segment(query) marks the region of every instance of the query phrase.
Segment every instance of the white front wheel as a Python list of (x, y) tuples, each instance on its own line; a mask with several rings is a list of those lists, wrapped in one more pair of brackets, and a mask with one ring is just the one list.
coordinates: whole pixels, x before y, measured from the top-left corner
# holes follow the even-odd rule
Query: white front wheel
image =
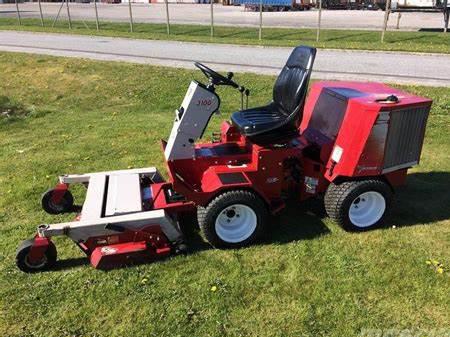
[(232, 243), (241, 242), (249, 238), (255, 230), (257, 225), (257, 217), (255, 212), (248, 206), (241, 204), (235, 204), (224, 208), (217, 217), (215, 223), (215, 230), (220, 239), (226, 242)]
[(386, 203), (384, 198), (382, 194), (378, 192), (374, 191), (369, 191), (362, 194), (355, 198), (350, 206), (349, 211), (349, 217), (351, 222), (356, 226), (360, 228), (364, 228), (369, 227), (373, 225), (379, 221), (383, 215), (386, 209)]
[(213, 246), (219, 248), (237, 248), (248, 245), (258, 240), (263, 235), (269, 215), (267, 207), (263, 200), (252, 191), (244, 190), (231, 190), (223, 193), (214, 198), (206, 207), (198, 207), (197, 218), (201, 229), (207, 241)]

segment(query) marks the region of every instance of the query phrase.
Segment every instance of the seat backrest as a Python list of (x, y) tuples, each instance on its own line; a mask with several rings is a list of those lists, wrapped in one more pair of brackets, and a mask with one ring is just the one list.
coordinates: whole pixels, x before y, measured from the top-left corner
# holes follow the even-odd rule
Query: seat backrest
[(273, 90), (273, 101), (282, 111), (287, 116), (285, 124), (292, 123), (298, 126), (301, 120), (303, 113), (303, 108), (308, 87), (309, 80), (311, 73), (316, 53), (316, 49), (308, 46), (298, 46), (292, 52), (276, 81)]

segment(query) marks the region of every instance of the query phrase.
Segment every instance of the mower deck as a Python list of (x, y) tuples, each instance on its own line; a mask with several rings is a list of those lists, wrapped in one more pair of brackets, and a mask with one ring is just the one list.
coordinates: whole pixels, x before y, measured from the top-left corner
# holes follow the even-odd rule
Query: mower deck
[[(167, 196), (163, 191), (168, 184), (164, 181), (155, 167), (147, 168), (90, 173), (79, 175), (64, 175), (59, 178), (59, 189), (68, 189), (69, 184), (79, 183), (87, 185), (86, 197), (81, 212), (75, 221), (53, 224), (47, 224), (39, 226), (37, 236), (41, 238), (49, 238), (53, 236), (66, 235), (79, 245), (82, 250), (90, 256), (92, 264), (96, 267), (107, 268), (107, 265), (120, 265), (120, 261), (124, 262), (136, 255), (140, 258), (146, 257), (153, 258), (157, 255), (166, 255), (170, 253), (172, 244), (182, 242), (182, 234), (178, 227), (177, 220), (163, 208), (155, 208), (155, 204), (175, 206), (185, 209), (190, 207), (189, 203), (167, 200)], [(104, 263), (106, 259), (111, 263)]]

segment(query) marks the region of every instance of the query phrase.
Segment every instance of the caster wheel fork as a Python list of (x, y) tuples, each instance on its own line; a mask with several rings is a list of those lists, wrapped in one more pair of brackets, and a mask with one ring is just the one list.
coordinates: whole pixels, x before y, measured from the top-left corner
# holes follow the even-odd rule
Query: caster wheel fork
[(55, 265), (57, 258), (57, 251), (55, 245), (47, 238), (42, 238), (38, 237), (34, 239), (23, 241), (19, 246), (16, 252), (16, 264), (19, 269), (24, 272), (29, 273), (37, 272), (47, 270)]

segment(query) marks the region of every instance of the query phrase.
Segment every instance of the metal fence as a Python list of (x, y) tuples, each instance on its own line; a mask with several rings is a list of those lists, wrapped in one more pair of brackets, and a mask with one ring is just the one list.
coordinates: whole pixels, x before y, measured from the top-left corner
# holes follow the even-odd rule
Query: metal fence
[[(269, 8), (284, 8), (295, 7), (296, 0), (233, 0), (238, 4), (259, 12), (258, 25), (258, 36), (259, 40), (263, 40), (263, 32), (264, 12)], [(383, 23), (380, 22), (380, 40), (383, 44), (388, 24), (388, 21), (391, 13), (398, 11), (396, 28), (399, 29), (401, 14), (402, 11), (397, 8), (398, 0), (387, 0), (384, 4), (385, 9)], [(55, 27), (63, 12), (66, 12), (67, 20), (69, 29), (72, 29), (73, 23), (71, 12), (71, 2), (68, 0), (61, 0), (57, 13), (52, 19), (51, 27)], [(322, 1), (326, 3), (329, 9), (329, 0), (320, 0), (315, 0), (315, 4), (308, 2), (308, 6), (317, 8), (316, 41), (320, 41), (323, 19), (322, 17), (323, 5)], [(434, 10), (441, 10), (444, 15), (444, 32), (448, 31), (449, 14), (450, 8), (449, 0), (441, 0), (440, 7)], [(168, 0), (164, 0), (165, 12), (165, 20), (167, 35), (171, 34), (170, 8), (172, 3), (169, 4)], [(214, 6), (213, 1), (209, 0), (202, 0), (210, 2), (210, 13), (209, 17), (210, 25), (210, 33), (211, 37), (215, 37)], [(133, 5), (132, 0), (128, 0), (128, 10), (129, 32), (135, 32), (135, 24), (133, 18)], [(92, 1), (92, 9), (95, 14), (95, 26), (97, 31), (101, 30), (101, 23), (99, 18), (99, 14), (97, 1)], [(21, 15), (20, 0), (14, 0), (18, 24), (22, 26), (23, 16)], [(44, 13), (41, 0), (37, 0), (41, 25), (45, 27)], [(81, 20), (84, 25), (88, 27), (85, 21)], [(301, 0), (300, 4), (304, 4), (305, 0)]]

